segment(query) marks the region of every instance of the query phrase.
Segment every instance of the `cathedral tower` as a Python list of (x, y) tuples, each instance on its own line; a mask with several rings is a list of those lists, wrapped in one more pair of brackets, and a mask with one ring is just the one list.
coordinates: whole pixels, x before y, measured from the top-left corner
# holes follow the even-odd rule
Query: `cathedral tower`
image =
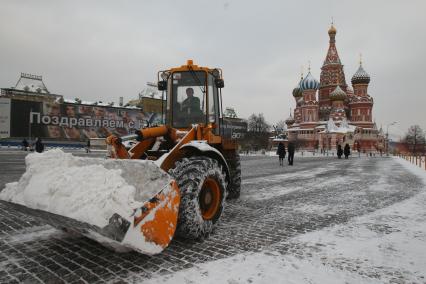
[(300, 86), (303, 96), (303, 103), (301, 107), (302, 119), (301, 123), (302, 128), (308, 128), (312, 127), (317, 124), (319, 119), (318, 114), (318, 102), (316, 98), (316, 93), (319, 87), (319, 82), (312, 76), (310, 71), (305, 78), (301, 81)]
[(320, 120), (327, 121), (329, 118), (330, 113), (332, 109), (332, 104), (330, 99), (330, 95), (336, 88), (338, 85), (345, 93), (346, 91), (347, 85), (345, 80), (345, 76), (341, 62), (336, 48), (335, 39), (337, 31), (333, 24), (332, 24), (328, 31), (329, 37), (329, 46), (327, 54), (322, 67), (321, 68), (320, 80), (319, 95), (319, 106)]
[(300, 81), (296, 87), (294, 88), (292, 93), (294, 98), (295, 98), (296, 103), (296, 107), (294, 110), (294, 119), (296, 123), (300, 123), (302, 119), (301, 116), (301, 106), (303, 103), (303, 98), (302, 91), (300, 85), (303, 80), (303, 74), (301, 74), (301, 78)]
[(367, 94), (368, 86), (370, 81), (370, 77), (368, 73), (364, 70), (362, 66), (362, 62), (361, 61), (358, 69), (351, 79), (354, 91), (354, 95), (351, 99), (350, 106), (351, 120), (353, 124), (366, 128), (372, 128), (374, 123), (372, 121), (372, 116), (373, 98)]
[(331, 93), (329, 97), (332, 103), (332, 107), (331, 111), (330, 116), (334, 121), (341, 121), (346, 118), (346, 115), (344, 103), (347, 97), (347, 94), (339, 87), (341, 86), (337, 86), (333, 92)]

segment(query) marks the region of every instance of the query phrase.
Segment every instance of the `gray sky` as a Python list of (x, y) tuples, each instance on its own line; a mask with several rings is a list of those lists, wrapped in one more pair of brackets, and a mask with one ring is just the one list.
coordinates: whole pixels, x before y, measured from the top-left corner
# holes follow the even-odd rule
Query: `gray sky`
[(84, 100), (118, 101), (118, 97), (123, 96), (126, 101), (133, 98), (145, 87), (147, 81), (154, 81), (158, 70), (182, 65), (189, 59), (202, 66), (219, 67), (224, 71), (225, 87), (223, 91), (224, 105), (234, 107), (240, 117), (247, 117), (252, 113), (263, 113), (270, 124), (288, 118), (290, 107), (295, 108), (291, 92), (299, 80), (301, 67), (311, 61), (312, 74), (319, 80), (320, 69), (328, 48), (328, 29), (333, 16), (337, 30), (336, 43), (340, 58), (345, 66), (347, 83), (358, 68), (359, 54), (363, 54), (363, 66), (371, 77), (369, 93), (375, 100), (373, 115), (378, 127), (397, 121), (396, 125), (389, 127), (389, 132), (397, 136), (404, 134), (410, 125), (417, 124), (426, 130), (426, 96), (423, 85), (426, 67), (426, 1), (338, 1), (249, 1), (239, 0), (209, 1), (205, 0), (169, 1), (156, 0), (134, 1), (31, 1), (1, 0), (0, 5), (0, 87), (14, 86), (21, 72), (42, 75), (46, 85), (50, 91), (71, 99), (78, 97)]

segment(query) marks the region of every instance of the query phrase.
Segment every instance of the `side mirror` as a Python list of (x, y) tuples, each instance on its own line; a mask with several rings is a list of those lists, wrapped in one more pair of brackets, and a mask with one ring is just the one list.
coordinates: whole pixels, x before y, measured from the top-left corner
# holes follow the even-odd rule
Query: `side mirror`
[(167, 90), (167, 81), (163, 80), (162, 81), (158, 81), (158, 82), (157, 86), (159, 91), (163, 91)]
[(223, 88), (224, 86), (224, 80), (219, 78), (216, 78), (215, 80), (215, 84), (217, 88)]

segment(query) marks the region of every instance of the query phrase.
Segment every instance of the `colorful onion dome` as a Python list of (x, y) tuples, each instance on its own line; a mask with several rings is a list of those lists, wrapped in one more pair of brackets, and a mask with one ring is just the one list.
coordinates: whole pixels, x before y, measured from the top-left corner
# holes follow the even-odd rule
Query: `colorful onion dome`
[(290, 117), (288, 117), (285, 121), (285, 122), (287, 125), (291, 125), (295, 123), (295, 119), (290, 115)]
[(337, 31), (333, 24), (332, 24), (328, 31), (328, 33), (329, 35), (334, 34), (334, 36), (337, 32)]
[(368, 84), (370, 81), (370, 77), (368, 73), (364, 70), (361, 64), (360, 64), (359, 68), (353, 76), (351, 80), (352, 84)]
[(300, 97), (302, 96), (302, 92), (300, 88), (300, 85), (299, 85), (294, 88), (292, 93), (295, 98)]
[(309, 72), (305, 78), (300, 82), (300, 87), (302, 91), (307, 90), (317, 90), (319, 87), (320, 83), (314, 78), (310, 72)]
[(341, 100), (341, 101), (345, 100), (347, 96), (345, 92), (339, 87), (341, 86), (337, 86), (334, 91), (330, 93), (330, 97), (329, 95), (330, 100), (335, 101)]

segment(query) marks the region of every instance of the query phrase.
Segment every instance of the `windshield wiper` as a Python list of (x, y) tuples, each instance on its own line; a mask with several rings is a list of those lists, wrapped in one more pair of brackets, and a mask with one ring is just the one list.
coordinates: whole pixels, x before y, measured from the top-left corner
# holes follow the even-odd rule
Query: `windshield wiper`
[(194, 79), (198, 85), (203, 94), (207, 93), (206, 92), (205, 87), (203, 90), (203, 85), (195, 72), (192, 68), (193, 67), (189, 67), (189, 70), (191, 75)]

